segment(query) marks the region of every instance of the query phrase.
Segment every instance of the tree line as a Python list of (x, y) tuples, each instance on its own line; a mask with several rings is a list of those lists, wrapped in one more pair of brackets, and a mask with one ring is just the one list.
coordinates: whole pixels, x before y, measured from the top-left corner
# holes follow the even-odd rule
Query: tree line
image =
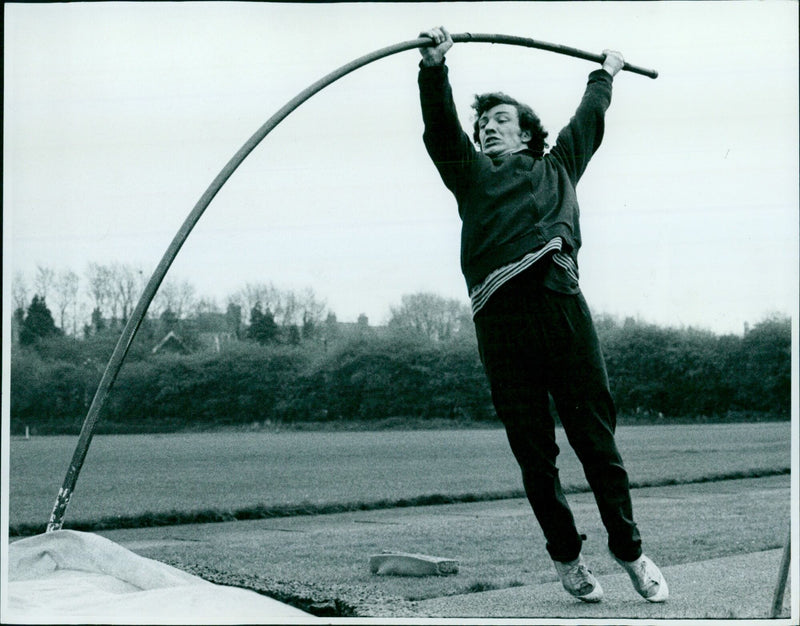
[[(430, 422), (443, 420), (460, 423), (497, 422), (478, 355), (469, 310), (466, 304), (425, 293), (403, 296), (385, 326), (372, 326), (363, 314), (355, 324), (343, 324), (310, 293), (282, 292), (269, 285), (250, 285), (239, 292), (241, 303), (252, 302), (247, 317), (233, 298), (225, 312), (197, 310), (180, 318), (176, 314), (147, 317), (136, 337), (101, 419), (100, 432), (144, 432), (320, 422)], [(730, 420), (789, 419), (791, 368), (791, 326), (790, 319), (774, 315), (756, 324), (743, 335), (718, 335), (705, 330), (664, 328), (629, 319), (595, 316), (621, 421)], [(75, 337), (62, 331), (42, 295), (36, 294), (22, 313), (18, 308), (19, 338), (11, 347), (11, 432), (23, 432), (26, 426), (40, 433), (77, 432), (120, 332), (111, 323)], [(156, 350), (171, 332), (181, 340), (169, 349)]]
[[(18, 329), (34, 299), (46, 303), (53, 321), (51, 332), (80, 337), (103, 330), (107, 326), (120, 327), (126, 323), (144, 289), (147, 278), (141, 267), (123, 263), (88, 263), (82, 276), (69, 268), (59, 271), (39, 265), (32, 279), (17, 271), (14, 277), (11, 290), (15, 321)], [(160, 286), (148, 309), (148, 320), (168, 319), (181, 320), (206, 315), (232, 314), (238, 310), (240, 316), (239, 325), (251, 323), (249, 317), (254, 309), (274, 318), (279, 326), (302, 325), (303, 321), (320, 322), (327, 306), (310, 288), (301, 291), (280, 289), (269, 283), (248, 283), (226, 297), (222, 306), (215, 298), (199, 295), (194, 285), (186, 280), (167, 277)]]

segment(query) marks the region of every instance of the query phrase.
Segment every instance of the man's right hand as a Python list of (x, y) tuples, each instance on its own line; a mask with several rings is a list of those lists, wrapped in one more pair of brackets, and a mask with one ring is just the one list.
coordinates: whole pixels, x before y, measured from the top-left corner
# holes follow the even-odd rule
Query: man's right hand
[(420, 33), (419, 37), (427, 37), (433, 40), (436, 45), (432, 46), (421, 47), (420, 50), (423, 64), (427, 66), (440, 65), (444, 62), (446, 52), (452, 47), (453, 43), (451, 36), (447, 30), (441, 26)]

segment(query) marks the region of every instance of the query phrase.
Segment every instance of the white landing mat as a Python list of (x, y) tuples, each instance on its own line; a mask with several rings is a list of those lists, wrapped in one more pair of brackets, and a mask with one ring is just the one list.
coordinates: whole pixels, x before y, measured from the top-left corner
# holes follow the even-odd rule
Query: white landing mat
[(317, 621), (315, 617), (295, 608), (248, 590), (217, 585), (160, 562), (142, 557), (109, 540), (94, 534), (67, 530), (61, 530), (24, 539), (11, 543), (8, 550), (8, 605), (3, 612), (3, 623), (34, 624), (230, 624), (307, 623)]

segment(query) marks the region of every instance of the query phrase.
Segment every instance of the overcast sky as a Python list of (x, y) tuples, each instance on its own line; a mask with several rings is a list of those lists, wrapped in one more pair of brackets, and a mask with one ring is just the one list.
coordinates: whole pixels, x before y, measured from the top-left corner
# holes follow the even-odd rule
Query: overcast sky
[[(582, 288), (593, 311), (673, 326), (691, 326), (736, 333), (770, 313), (793, 314), (797, 304), (798, 246), (798, 6), (796, 2), (688, 3), (420, 3), (403, 4), (133, 3), (5, 4), (4, 177), (4, 290), (18, 271), (32, 281), (37, 266), (84, 272), (89, 262), (133, 264), (150, 275), (186, 216), (220, 169), (265, 120), (301, 90), (339, 66), (376, 49), (410, 39), (429, 26), (443, 24), (452, 31), (518, 35), (589, 50), (618, 49), (630, 63), (659, 70), (658, 80), (622, 72), (616, 79), (604, 140), (578, 187), (584, 244), (580, 258)], [(278, 126), (246, 160), (210, 206), (176, 260), (169, 277), (192, 282), (200, 295), (224, 299), (247, 283), (272, 283), (287, 290), (311, 287), (344, 322), (366, 313), (372, 323), (382, 323), (403, 294), (425, 291), (468, 301), (459, 266), (459, 223), (455, 203), (424, 151), (416, 81), (419, 52), (412, 49), (361, 69), (319, 93)], [(465, 126), (471, 123), (469, 105), (475, 92), (502, 90), (532, 104), (553, 138), (575, 110), (593, 63), (538, 50), (472, 43), (458, 44), (447, 54), (454, 91)]]

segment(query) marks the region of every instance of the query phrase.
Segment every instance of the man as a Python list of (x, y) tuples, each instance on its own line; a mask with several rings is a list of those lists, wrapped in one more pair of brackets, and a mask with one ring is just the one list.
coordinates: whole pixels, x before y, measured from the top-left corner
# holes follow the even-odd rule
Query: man
[(650, 602), (662, 602), (668, 598), (668, 586), (657, 566), (642, 553), (640, 536), (633, 518), (628, 478), (614, 440), (616, 414), (608, 383), (604, 361), (588, 309), (578, 285), (577, 255), (581, 242), (575, 186), (604, 135), (604, 113), (610, 103), (612, 79), (625, 63), (619, 53), (605, 50), (603, 67), (591, 73), (581, 104), (548, 153), (545, 131), (532, 109), (499, 92), (477, 96), (473, 105), (476, 115), (472, 139), (462, 130), (453, 100), (444, 56), (453, 43), (446, 29), (439, 27), (420, 34), (433, 40), (434, 46), (421, 48), (422, 59), (418, 78), (424, 126), (424, 143), (446, 186), (455, 196), (462, 221), (461, 264), (471, 299), (480, 355), (490, 385), (493, 402), (521, 471), (526, 494), (546, 539), (546, 547), (566, 591), (587, 603), (601, 600), (604, 591), (581, 557), (582, 536), (578, 532), (558, 477), (554, 420), (548, 407), (551, 395), (570, 443), (582, 464), (606, 529), (610, 552), (629, 574), (636, 590)]

